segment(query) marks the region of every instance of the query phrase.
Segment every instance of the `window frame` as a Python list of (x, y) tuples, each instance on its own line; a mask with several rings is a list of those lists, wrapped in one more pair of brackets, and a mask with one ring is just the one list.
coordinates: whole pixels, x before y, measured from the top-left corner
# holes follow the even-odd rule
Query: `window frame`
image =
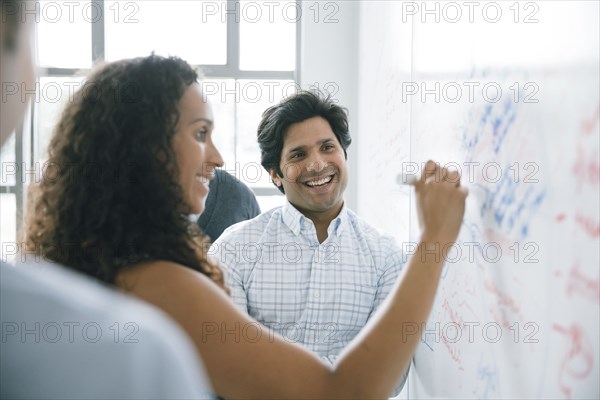
[[(239, 66), (240, 58), (240, 15), (241, 7), (235, 5), (240, 0), (227, 0), (227, 10), (237, 10), (236, 14), (226, 13), (227, 51), (225, 65), (191, 65), (201, 68), (206, 78), (232, 79), (236, 80), (245, 79), (266, 79), (291, 80), (298, 86), (301, 81), (300, 69), (301, 63), (301, 28), (300, 17), (296, 21), (296, 61), (295, 70), (289, 71), (258, 70), (254, 71), (241, 70)], [(27, 166), (27, 168), (17, 168), (15, 185), (0, 184), (0, 194), (15, 194), (17, 215), (16, 234), (22, 229), (26, 195), (27, 171), (31, 171), (40, 158), (39, 149), (39, 134), (36, 123), (36, 118), (39, 111), (35, 102), (31, 101), (26, 115), (23, 122), (15, 131), (15, 161), (18, 166)], [(101, 16), (91, 21), (92, 61), (92, 66), (105, 60), (105, 22), (106, 9), (104, 0), (90, 0), (94, 8), (102, 10)], [(91, 68), (73, 68), (39, 67), (37, 75), (37, 84), (41, 77), (73, 77), (88, 73)], [(256, 196), (280, 196), (281, 192), (277, 188), (255, 187), (248, 185)], [(296, 0), (296, 8), (301, 9), (301, 0)], [(238, 131), (234, 130), (234, 142), (237, 142)], [(238, 104), (234, 105), (234, 119)], [(235, 161), (239, 156), (235, 154)]]

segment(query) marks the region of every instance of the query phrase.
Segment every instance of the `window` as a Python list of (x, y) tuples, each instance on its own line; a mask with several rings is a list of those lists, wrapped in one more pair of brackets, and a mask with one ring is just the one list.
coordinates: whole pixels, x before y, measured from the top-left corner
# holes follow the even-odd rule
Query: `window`
[(39, 16), (37, 38), (39, 77), (30, 112), (23, 125), (1, 149), (0, 215), (2, 222), (0, 257), (5, 260), (13, 252), (16, 233), (20, 227), (26, 188), (31, 179), (39, 179), (48, 142), (61, 111), (72, 95), (84, 82), (84, 77), (95, 63), (151, 54), (176, 55), (203, 69), (205, 77), (202, 85), (215, 113), (215, 141), (224, 158), (226, 170), (248, 184), (254, 190), (263, 211), (283, 203), (283, 197), (270, 181), (268, 175), (260, 165), (260, 156), (256, 139), (256, 128), (263, 110), (296, 90), (299, 41), (297, 18), (300, 6), (294, 1), (197, 1), (139, 0), (127, 1), (86, 0), (70, 1), (35, 2), (34, 6)]

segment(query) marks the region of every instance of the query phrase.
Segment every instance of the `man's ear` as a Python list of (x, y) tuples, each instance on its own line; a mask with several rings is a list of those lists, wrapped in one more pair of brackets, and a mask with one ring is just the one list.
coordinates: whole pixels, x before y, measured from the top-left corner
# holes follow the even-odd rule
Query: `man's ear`
[(278, 176), (274, 168), (269, 171), (270, 176), (272, 180), (275, 184), (276, 186), (281, 187), (282, 185), (282, 181), (281, 177)]

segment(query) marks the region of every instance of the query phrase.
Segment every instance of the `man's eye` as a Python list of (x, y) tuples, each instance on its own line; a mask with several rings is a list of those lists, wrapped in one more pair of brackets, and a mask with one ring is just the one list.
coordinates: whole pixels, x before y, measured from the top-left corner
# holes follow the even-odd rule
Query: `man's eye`
[(323, 148), (325, 150), (332, 150), (334, 147), (334, 145), (330, 144), (326, 144), (328, 145), (324, 145)]
[(301, 152), (297, 152), (299, 153), (295, 153), (291, 156), (292, 160), (294, 158), (299, 158), (303, 156), (305, 154)]

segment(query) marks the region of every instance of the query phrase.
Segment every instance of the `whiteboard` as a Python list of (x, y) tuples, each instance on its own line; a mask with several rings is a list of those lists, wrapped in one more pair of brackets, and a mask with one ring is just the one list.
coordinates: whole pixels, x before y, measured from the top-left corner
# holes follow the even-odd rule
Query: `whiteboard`
[[(600, 398), (600, 154), (599, 3), (595, 1), (475, 2), (490, 12), (484, 16), (475, 11), (470, 22), (463, 2), (428, 2), (430, 14), (423, 13), (422, 2), (362, 2), (360, 6), (361, 41), (359, 51), (359, 187), (358, 212), (377, 227), (393, 234), (408, 253), (418, 234), (411, 190), (395, 185), (396, 173), (421, 168), (421, 163), (430, 158), (462, 171), (463, 181), (470, 189), (463, 226), (456, 247), (449, 248), (440, 286), (424, 335), (415, 355), (408, 386), (408, 398)], [(463, 12), (463, 19), (456, 22), (456, 7)]]

